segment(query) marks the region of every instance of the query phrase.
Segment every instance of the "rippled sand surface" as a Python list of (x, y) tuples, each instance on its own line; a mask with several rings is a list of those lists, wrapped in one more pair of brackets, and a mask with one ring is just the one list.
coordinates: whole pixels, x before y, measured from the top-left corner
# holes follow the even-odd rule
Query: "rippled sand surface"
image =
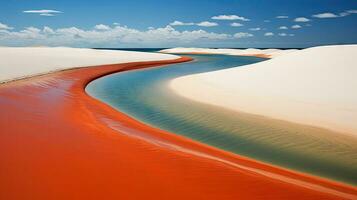
[(178, 64), (165, 68), (151, 69), (115, 74), (99, 79), (90, 84), (86, 91), (90, 94), (123, 112), (150, 125), (175, 133), (186, 136), (216, 147), (276, 165), (356, 185), (357, 181), (357, 139), (351, 136), (333, 132), (325, 129), (282, 121), (244, 113), (234, 112), (220, 108), (190, 101), (172, 93), (168, 86), (169, 81), (173, 78), (188, 74), (227, 68), (262, 61), (263, 59), (248, 57), (237, 57), (218, 55), (195, 55), (196, 62)]

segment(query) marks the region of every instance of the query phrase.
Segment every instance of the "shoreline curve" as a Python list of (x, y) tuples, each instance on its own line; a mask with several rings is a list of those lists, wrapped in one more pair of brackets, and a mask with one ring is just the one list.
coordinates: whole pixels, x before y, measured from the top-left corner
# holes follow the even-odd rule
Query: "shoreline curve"
[(93, 199), (97, 198), (154, 199), (166, 198), (175, 199), (220, 199), (265, 199), (269, 198), (280, 199), (357, 199), (357, 189), (351, 186), (283, 169), (220, 150), (198, 142), (148, 126), (132, 118), (89, 96), (85, 91), (85, 86), (94, 79), (116, 72), (188, 61), (191, 58), (184, 57), (174, 60), (139, 62), (74, 69), (8, 83), (0, 85), (0, 126), (2, 130), (0, 137), (0, 161), (5, 164), (0, 166), (0, 197), (6, 199), (23, 199), (30, 196), (35, 199)]

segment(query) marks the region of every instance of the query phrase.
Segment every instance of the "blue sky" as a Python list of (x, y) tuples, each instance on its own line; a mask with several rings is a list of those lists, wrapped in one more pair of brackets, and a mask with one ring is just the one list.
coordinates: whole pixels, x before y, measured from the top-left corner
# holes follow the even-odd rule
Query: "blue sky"
[(219, 47), (302, 47), (331, 44), (346, 44), (357, 43), (357, 0), (234, 0), (212, 0), (208, 1), (194, 0), (189, 1), (179, 0), (145, 0), (126, 1), (104, 0), (99, 1), (69, 0), (56, 1), (52, 0), (43, 1), (37, 0), (1, 0), (0, 5), (0, 45), (11, 46), (35, 46), (40, 45), (61, 46), (98, 47), (172, 47), (176, 46)]

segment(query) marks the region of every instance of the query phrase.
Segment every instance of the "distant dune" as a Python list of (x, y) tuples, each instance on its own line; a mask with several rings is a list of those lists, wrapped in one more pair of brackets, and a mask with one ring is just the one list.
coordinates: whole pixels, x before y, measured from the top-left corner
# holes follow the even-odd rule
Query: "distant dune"
[(55, 47), (0, 47), (0, 82), (6, 82), (11, 80), (18, 79), (41, 74), (79, 67), (83, 67), (108, 64), (114, 64), (141, 61), (167, 60), (180, 58), (177, 56), (154, 53), (150, 53), (127, 51), (119, 51), (87, 49), (81, 48)]
[(255, 56), (269, 58), (277, 57), (278, 56), (296, 51), (298, 50), (296, 49), (283, 50), (281, 49), (256, 49), (252, 48), (244, 49), (222, 49), (202, 48), (188, 48), (178, 47), (176, 48), (166, 49), (159, 51), (162, 53), (179, 53), (200, 54), (220, 54), (227, 55), (248, 56)]
[[(255, 64), (223, 70), (181, 77), (171, 81), (170, 86), (178, 94), (193, 100), (230, 109), (269, 117), (299, 123), (321, 127), (341, 132), (357, 135), (357, 59), (357, 45), (343, 45), (339, 46), (324, 46), (286, 53), (277, 53), (280, 51), (272, 51), (268, 54), (282, 55), (275, 58)], [(227, 50), (213, 50), (221, 53)]]

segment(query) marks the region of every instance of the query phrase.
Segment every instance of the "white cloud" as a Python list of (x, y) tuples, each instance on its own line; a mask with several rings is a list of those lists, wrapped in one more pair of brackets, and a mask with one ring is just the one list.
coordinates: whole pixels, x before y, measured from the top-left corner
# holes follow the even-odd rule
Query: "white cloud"
[(199, 26), (205, 27), (209, 27), (218, 26), (218, 24), (214, 22), (204, 21), (196, 24)]
[(247, 18), (235, 15), (217, 15), (219, 16), (214, 16), (210, 19), (219, 20), (237, 20), (246, 21), (250, 21), (250, 19), (247, 19)]
[(23, 11), (23, 13), (27, 13), (38, 14), (41, 16), (55, 16), (55, 14), (63, 13), (63, 12), (55, 10), (25, 10), (27, 11)]
[(41, 30), (37, 28), (33, 27), (26, 27), (26, 28), (22, 30), (17, 32), (7, 31), (5, 35), (0, 35), (1, 40), (3, 38), (1, 37), (7, 38), (7, 36), (13, 36), (9, 38), (11, 39), (9, 40), (13, 39), (22, 40), (27, 40), (38, 39), (40, 40), (44, 38), (42, 34), (41, 35)]
[(312, 16), (312, 17), (319, 18), (335, 18), (339, 17), (339, 16), (333, 13), (331, 13), (325, 12), (327, 13), (321, 13), (313, 15)]
[(352, 14), (357, 14), (357, 10), (347, 10), (338, 14), (333, 13), (329, 12), (321, 13), (313, 15), (312, 16), (312, 17), (319, 18), (333, 18), (344, 17), (348, 16)]
[(109, 47), (123, 45), (127, 44), (131, 45), (150, 46), (158, 44), (162, 46), (181, 45), (188, 45), (194, 42), (208, 44), (206, 42), (230, 40), (234, 38), (232, 35), (228, 34), (209, 32), (203, 30), (183, 31), (177, 31), (172, 26), (168, 26), (160, 28), (153, 28), (142, 31), (124, 26), (120, 26), (110, 27), (100, 23), (91, 29), (86, 30), (75, 27), (69, 27), (54, 29), (48, 27), (44, 27), (40, 29), (35, 27), (28, 27), (19, 31), (6, 30), (6, 29), (0, 31), (0, 44), (10, 46), (19, 45), (23, 46), (30, 45), (63, 46), (77, 46), (86, 47), (105, 46)]
[(357, 10), (349, 10), (345, 12), (352, 14), (357, 14)]
[(265, 36), (274, 36), (274, 33), (270, 32), (268, 32), (263, 35)]
[(236, 22), (234, 22), (229, 25), (231, 26), (236, 27), (245, 26), (243, 24)]
[(284, 37), (288, 35), (285, 33), (280, 33), (277, 35), (282, 36)]
[(61, 11), (53, 10), (27, 10), (22, 12), (27, 13), (40, 13), (38, 14), (45, 13), (63, 13)]
[(343, 17), (353, 14), (357, 14), (357, 10), (349, 10), (345, 11), (339, 14), (342, 18)]
[[(218, 23), (206, 21), (200, 22), (199, 23), (187, 22), (175, 21), (168, 24), (171, 26), (190, 26), (195, 25), (203, 27), (209, 27), (218, 26)], [(243, 26), (242, 24), (238, 23), (232, 23), (231, 26)]]
[(41, 13), (40, 16), (56, 16), (54, 14), (48, 13)]
[(287, 30), (289, 28), (286, 26), (281, 26), (277, 29), (283, 30)]
[(264, 20), (265, 23), (269, 23), (271, 21), (269, 20)]
[(0, 31), (1, 29), (6, 30), (10, 30), (14, 28), (0, 22)]
[(52, 28), (45, 26), (42, 31), (43, 31), (43, 33), (50, 35), (51, 34), (55, 34), (55, 32)]
[(299, 25), (298, 25), (294, 25), (290, 27), (293, 29), (299, 29), (303, 27)]
[(234, 37), (239, 39), (240, 38), (244, 38), (253, 37), (254, 35), (250, 33), (243, 32), (239, 32), (239, 33), (234, 34)]
[(99, 25), (95, 25), (94, 28), (98, 30), (108, 30), (111, 28), (109, 26), (102, 24), (97, 24)]
[(285, 19), (290, 17), (288, 16), (282, 15), (280, 16), (276, 16), (276, 18), (281, 19)]
[(175, 21), (171, 23), (168, 25), (175, 26), (182, 26), (195, 25), (195, 23), (189, 22), (187, 22)]
[(299, 18), (295, 18), (294, 21), (297, 22), (307, 22), (312, 21), (310, 19), (303, 17), (297, 17)]
[(257, 28), (251, 28), (248, 30), (253, 31), (258, 31), (262, 29), (259, 27), (255, 27)]

